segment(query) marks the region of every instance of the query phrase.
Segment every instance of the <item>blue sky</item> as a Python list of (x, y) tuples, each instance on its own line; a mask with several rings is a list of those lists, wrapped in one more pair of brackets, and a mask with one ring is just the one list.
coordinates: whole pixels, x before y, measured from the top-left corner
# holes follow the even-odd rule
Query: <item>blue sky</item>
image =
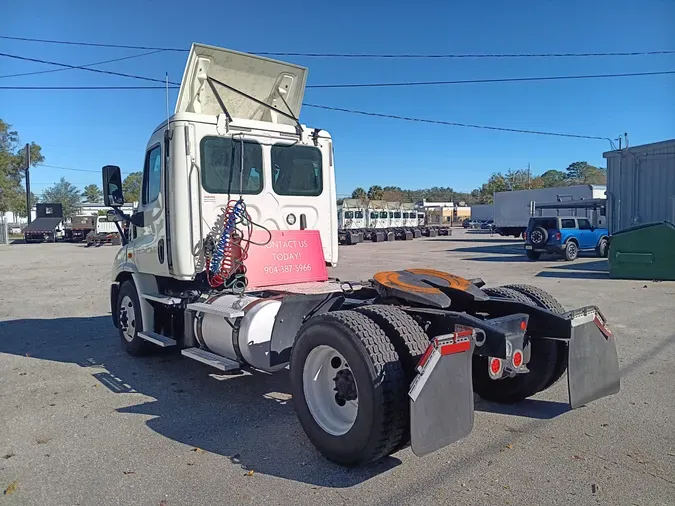
[[(517, 53), (641, 51), (675, 49), (675, 4), (672, 0), (600, 1), (351, 2), (284, 2), (260, 1), (255, 3), (152, 1), (93, 2), (81, 0), (37, 2), (9, 2), (4, 6), (0, 35), (122, 44), (188, 48), (193, 41), (248, 51), (418, 53)], [(611, 137), (628, 131), (631, 146), (675, 137), (675, 75), (615, 79), (371, 89), (306, 90), (305, 102), (440, 120)], [(523, 167), (530, 163), (535, 174), (553, 168), (562, 169), (577, 159), (604, 166), (602, 153), (610, 148), (606, 141), (555, 138), (412, 123), (303, 108), (301, 122), (330, 131), (335, 140), (338, 193), (349, 193), (355, 186), (396, 185), (406, 188), (451, 186), (460, 191), (478, 187), (492, 172)], [(97, 172), (84, 172), (37, 168), (31, 174), (36, 194), (62, 176), (79, 186), (100, 182), (100, 166), (118, 164), (126, 173), (140, 169), (147, 137), (165, 115), (165, 94), (161, 91), (0, 91), (0, 117), (17, 128), (23, 140), (41, 143), (47, 164)], [(675, 55), (634, 57), (431, 60), (326, 59), (289, 56), (288, 60), (309, 67), (309, 83), (474, 79), (550, 75), (594, 74), (675, 70)], [(56, 45), (0, 40), (0, 52), (78, 65), (134, 54), (142, 51)], [(76, 70), (0, 79), (0, 86), (139, 85), (143, 82)], [(187, 54), (169, 52), (97, 67), (162, 79), (167, 71), (171, 80), (180, 81)], [(55, 68), (0, 57), (0, 75)], [(172, 110), (177, 93), (170, 92)]]

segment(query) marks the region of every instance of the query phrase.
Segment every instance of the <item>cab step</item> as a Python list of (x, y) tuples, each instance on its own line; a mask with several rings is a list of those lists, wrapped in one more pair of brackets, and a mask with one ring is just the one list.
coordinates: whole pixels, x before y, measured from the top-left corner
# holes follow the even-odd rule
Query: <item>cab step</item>
[(237, 370), (241, 367), (240, 363), (202, 349), (193, 347), (181, 350), (182, 355), (211, 366), (224, 372), (229, 371)]
[(199, 302), (187, 304), (187, 309), (192, 311), (199, 312), (221, 316), (225, 318), (234, 318), (243, 317), (245, 313), (241, 310), (223, 307), (214, 306), (212, 305)]
[(176, 341), (173, 339), (151, 331), (143, 331), (138, 333), (138, 336), (145, 340), (157, 345), (161, 347), (168, 347), (176, 345)]
[(172, 306), (175, 305), (179, 305), (182, 303), (182, 299), (178, 297), (172, 297), (168, 295), (155, 293), (148, 293), (146, 294), (142, 294), (142, 297), (146, 300)]

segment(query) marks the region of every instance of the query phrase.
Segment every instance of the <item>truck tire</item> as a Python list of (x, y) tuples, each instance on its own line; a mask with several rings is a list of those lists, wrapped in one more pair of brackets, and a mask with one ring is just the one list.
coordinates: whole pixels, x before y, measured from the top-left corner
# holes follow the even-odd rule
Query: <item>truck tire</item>
[[(472, 361), (474, 391), (482, 398), (489, 401), (506, 404), (518, 403), (546, 388), (554, 372), (557, 361), (557, 351), (556, 342), (543, 339), (530, 341), (530, 360), (527, 365), (530, 372), (523, 374), (518, 374), (513, 377), (496, 380), (491, 379), (488, 372), (488, 357), (474, 355)], [(484, 288), (483, 291), (492, 296), (501, 297), (516, 301), (534, 305), (533, 300), (528, 296), (515, 288), (523, 285), (506, 285), (498, 288)]]
[(116, 309), (118, 313), (119, 328), (119, 332), (122, 344), (127, 353), (133, 356), (139, 356), (149, 353), (152, 349), (152, 344), (138, 336), (138, 332), (143, 329), (142, 317), (139, 299), (134, 283), (131, 281), (126, 281), (122, 283), (119, 291)]
[[(557, 314), (562, 314), (566, 312), (564, 308), (557, 299), (547, 292), (535, 286), (524, 284), (505, 285), (511, 289), (517, 291), (531, 299), (536, 305)], [(551, 377), (544, 386), (542, 390), (547, 389), (559, 381), (566, 371), (568, 364), (568, 346), (566, 342), (560, 341), (551, 341), (556, 344), (557, 350), (557, 355), (556, 362)]]
[(608, 239), (603, 237), (599, 242), (596, 248), (596, 253), (598, 257), (602, 258), (606, 258), (608, 255), (609, 246), (609, 242)]
[(320, 453), (333, 462), (347, 466), (357, 466), (380, 459), (397, 448), (409, 424), (409, 408), (407, 383), (402, 365), (394, 347), (382, 329), (366, 316), (355, 311), (337, 311), (311, 318), (300, 328), (291, 352), (290, 369), (291, 391), (296, 412), (301, 425), (310, 440)]
[[(406, 392), (417, 374), (416, 368), (421, 357), (429, 346), (430, 338), (416, 321), (404, 311), (394, 306), (380, 305), (373, 305), (360, 307), (356, 311), (365, 315), (383, 330), (395, 348), (402, 366), (406, 381)], [(403, 448), (410, 443), (409, 425), (406, 425), (406, 429), (399, 443), (398, 448)]]

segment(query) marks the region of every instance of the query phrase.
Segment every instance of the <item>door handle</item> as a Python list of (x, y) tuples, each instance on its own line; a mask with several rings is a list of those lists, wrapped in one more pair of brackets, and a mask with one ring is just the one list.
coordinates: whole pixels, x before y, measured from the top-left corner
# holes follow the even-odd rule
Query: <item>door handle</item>
[(305, 214), (304, 213), (300, 215), (300, 228), (301, 230), (305, 230), (307, 227), (307, 219)]

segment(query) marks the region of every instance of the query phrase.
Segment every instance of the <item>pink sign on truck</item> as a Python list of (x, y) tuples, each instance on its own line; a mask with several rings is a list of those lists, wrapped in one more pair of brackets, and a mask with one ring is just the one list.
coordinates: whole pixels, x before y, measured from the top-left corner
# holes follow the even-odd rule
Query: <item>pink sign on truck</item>
[(245, 262), (248, 286), (252, 288), (259, 288), (271, 286), (306, 282), (327, 281), (328, 275), (319, 230), (276, 231), (272, 230), (269, 234), (265, 231), (257, 231), (253, 234), (252, 241), (259, 243), (263, 243), (270, 239), (265, 245), (250, 244), (248, 256)]

